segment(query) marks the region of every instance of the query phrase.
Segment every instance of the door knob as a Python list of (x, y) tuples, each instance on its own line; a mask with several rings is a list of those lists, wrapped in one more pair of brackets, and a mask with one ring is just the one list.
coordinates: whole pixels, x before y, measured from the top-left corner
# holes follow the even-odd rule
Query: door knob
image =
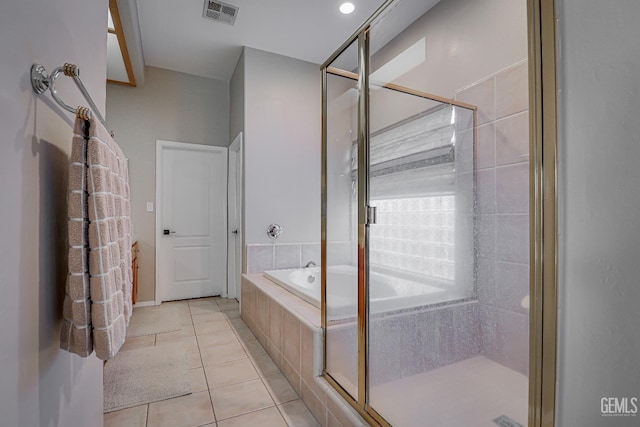
[(234, 234), (238, 234), (238, 230), (233, 230), (232, 233)]
[(168, 229), (164, 229), (163, 231), (163, 235), (166, 235), (175, 234), (175, 231), (172, 231)]

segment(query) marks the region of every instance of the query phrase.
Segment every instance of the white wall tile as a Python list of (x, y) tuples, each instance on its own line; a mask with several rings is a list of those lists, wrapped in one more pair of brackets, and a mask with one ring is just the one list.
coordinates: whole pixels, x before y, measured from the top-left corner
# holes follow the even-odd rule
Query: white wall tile
[(529, 160), (529, 118), (528, 111), (520, 114), (496, 121), (496, 166), (502, 165), (525, 162)]
[(262, 245), (264, 244), (251, 244), (247, 246), (247, 268), (249, 274), (257, 274), (267, 270), (272, 270), (274, 267), (274, 245), (270, 244)]
[(529, 209), (529, 163), (518, 164), (501, 167), (495, 169), (496, 186), (496, 205), (498, 213), (528, 213)]
[(528, 109), (528, 93), (529, 89), (528, 80), (528, 64), (526, 61), (496, 75), (495, 84), (495, 93), (496, 119), (497, 119), (524, 111)]
[(456, 93), (456, 100), (457, 100), (478, 106), (477, 114), (478, 124), (479, 125), (495, 120), (494, 85), (494, 78), (490, 78), (471, 86)]
[(274, 248), (275, 252), (275, 269), (284, 269), (299, 268), (301, 265), (301, 245), (295, 244), (276, 244)]
[(321, 263), (321, 249), (319, 243), (315, 243), (313, 244), (305, 244), (301, 245), (301, 265), (303, 266), (307, 264), (308, 262), (312, 261), (316, 263), (319, 267)]

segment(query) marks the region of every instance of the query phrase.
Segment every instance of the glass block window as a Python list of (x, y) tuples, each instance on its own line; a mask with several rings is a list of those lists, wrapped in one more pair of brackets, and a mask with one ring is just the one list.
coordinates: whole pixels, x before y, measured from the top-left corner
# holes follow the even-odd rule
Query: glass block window
[(371, 266), (390, 273), (408, 274), (424, 279), (435, 279), (447, 281), (453, 281), (455, 277), (455, 195), (450, 194), (419, 197), (375, 200), (370, 203), (377, 208), (377, 223), (370, 228), (370, 241), (369, 258)]

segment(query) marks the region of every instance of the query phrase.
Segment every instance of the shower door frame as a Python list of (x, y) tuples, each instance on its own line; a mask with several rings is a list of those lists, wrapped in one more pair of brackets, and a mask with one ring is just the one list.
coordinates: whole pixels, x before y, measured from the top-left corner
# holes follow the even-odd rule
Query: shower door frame
[[(360, 178), (368, 172), (369, 112), (369, 33), (372, 23), (396, 0), (387, 0), (322, 66), (322, 98), (321, 263), (321, 323), (323, 334), (323, 376), (334, 389), (371, 424), (385, 426), (391, 425), (367, 403), (367, 388), (368, 288), (367, 283), (368, 249), (368, 180)], [(530, 283), (529, 408), (528, 427), (549, 427), (555, 425), (555, 396), (557, 341), (557, 198), (556, 184), (557, 168), (557, 128), (555, 0), (527, 0), (529, 61), (530, 155), (530, 179), (529, 188), (530, 210)], [(333, 69), (329, 65), (356, 40), (358, 41), (358, 171), (358, 265), (358, 317), (357, 322), (358, 357), (358, 394), (355, 400), (326, 370), (326, 347), (327, 199), (327, 75), (331, 74), (353, 79), (356, 74)], [(389, 89), (452, 104), (451, 100), (394, 85), (385, 85)], [(457, 103), (468, 108), (469, 104)]]

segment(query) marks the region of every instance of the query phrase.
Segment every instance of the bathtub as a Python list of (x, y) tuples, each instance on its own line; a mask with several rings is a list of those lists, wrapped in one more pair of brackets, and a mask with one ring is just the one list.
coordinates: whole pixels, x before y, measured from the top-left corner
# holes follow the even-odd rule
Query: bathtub
[[(430, 285), (377, 273), (370, 273), (370, 313), (374, 314), (427, 306), (451, 299), (448, 292), (445, 288)], [(348, 265), (328, 266), (327, 273), (327, 310), (328, 316), (335, 319), (355, 316), (357, 312), (356, 302), (357, 294), (357, 268)], [(265, 271), (262, 275), (316, 307), (320, 308), (320, 266), (311, 268), (291, 269)]]

